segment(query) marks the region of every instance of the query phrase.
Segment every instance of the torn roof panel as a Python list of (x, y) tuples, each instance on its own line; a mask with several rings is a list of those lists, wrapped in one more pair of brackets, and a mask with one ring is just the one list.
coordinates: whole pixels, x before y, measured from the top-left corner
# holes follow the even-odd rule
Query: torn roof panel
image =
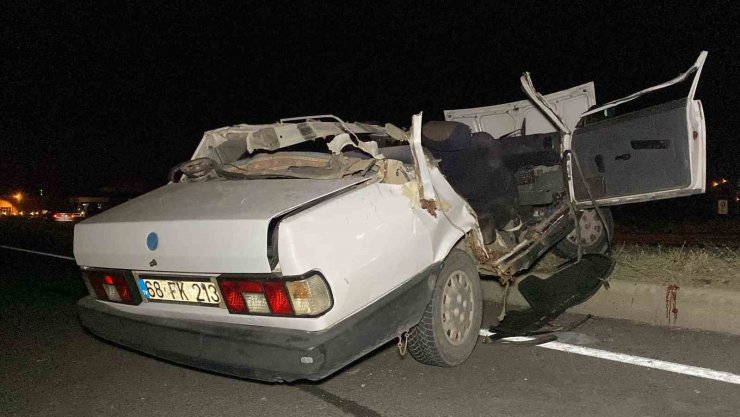
[(348, 123), (317, 121), (306, 121), (298, 123), (281, 123), (254, 125), (242, 124), (206, 131), (193, 157), (212, 157), (212, 149), (216, 148), (229, 141), (235, 141), (244, 144), (245, 150), (251, 153), (257, 150), (266, 150), (270, 151), (285, 148), (296, 144), (346, 133), (355, 134), (375, 134), (386, 135), (385, 127), (363, 123)]

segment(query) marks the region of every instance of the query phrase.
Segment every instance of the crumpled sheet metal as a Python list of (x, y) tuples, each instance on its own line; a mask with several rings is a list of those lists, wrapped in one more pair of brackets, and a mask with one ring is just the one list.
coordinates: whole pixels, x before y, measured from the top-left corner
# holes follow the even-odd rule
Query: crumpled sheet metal
[(384, 159), (383, 155), (378, 153), (378, 144), (375, 142), (363, 142), (356, 138), (354, 142), (348, 133), (344, 133), (334, 137), (327, 145), (329, 149), (333, 154), (338, 155), (348, 146), (359, 149), (377, 159)]
[(411, 150), (415, 163), (416, 175), (418, 183), (421, 207), (427, 210), (432, 216), (436, 216), (437, 204), (435, 190), (432, 183), (429, 162), (424, 154), (421, 142), (422, 116), (421, 112), (412, 116), (412, 125), (410, 139)]
[[(242, 124), (206, 131), (201, 142), (192, 158), (201, 157), (208, 157), (207, 153), (208, 149), (215, 148), (227, 141), (233, 140), (242, 141), (246, 146), (246, 150), (251, 153), (258, 149), (271, 151), (280, 149), (300, 143), (317, 139), (349, 133), (360, 134), (372, 134), (387, 135), (384, 127), (363, 123), (348, 123), (308, 121), (299, 123), (282, 123), (255, 125)], [(357, 147), (368, 153), (372, 152), (372, 145), (359, 145)], [(374, 152), (377, 156), (377, 145)]]
[(403, 162), (393, 159), (385, 159), (383, 160), (376, 161), (376, 166), (378, 166), (380, 170), (380, 174), (382, 177), (382, 182), (388, 184), (405, 184), (411, 182), (414, 178), (414, 173), (412, 169), (407, 169)]
[(349, 131), (356, 134), (369, 133), (381, 134), (385, 133), (382, 127), (365, 124), (355, 123), (346, 123), (342, 124), (334, 122), (305, 122), (301, 123), (294, 123), (276, 124), (260, 128), (255, 131), (250, 133), (246, 138), (247, 148), (250, 153), (257, 149), (270, 150), (275, 150), (283, 148), (307, 141), (312, 141), (318, 138), (341, 135)]
[(347, 157), (342, 155), (319, 155), (308, 152), (281, 152), (274, 154), (259, 154), (239, 165), (232, 164), (223, 166), (222, 171), (237, 176), (258, 178), (274, 176), (313, 179), (336, 179), (357, 173), (368, 172), (377, 161), (373, 159), (364, 159)]

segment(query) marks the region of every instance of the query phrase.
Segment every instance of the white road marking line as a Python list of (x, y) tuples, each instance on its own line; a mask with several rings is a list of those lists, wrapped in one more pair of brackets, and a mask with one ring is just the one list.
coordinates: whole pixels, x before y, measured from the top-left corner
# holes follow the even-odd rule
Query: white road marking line
[(0, 248), (35, 254), (40, 255), (58, 258), (68, 260), (72, 260), (73, 262), (76, 258), (72, 257), (48, 253), (36, 251), (20, 248), (13, 247), (2, 245), (0, 245)]
[(495, 333), (487, 329), (481, 328), (479, 331), (479, 336), (485, 337), (489, 337), (495, 335)]
[(729, 383), (740, 385), (740, 375), (699, 367), (669, 362), (660, 360), (613, 352), (581, 346), (571, 345), (555, 341), (551, 341), (537, 346), (549, 349), (589, 356), (607, 360), (614, 361), (687, 375)]
[[(555, 341), (550, 341), (536, 346), (548, 349), (587, 356), (660, 370), (687, 375), (734, 384), (740, 385), (740, 375), (722, 371), (718, 371), (707, 368), (693, 366), (626, 354), (613, 352), (581, 346), (573, 345)], [(503, 338), (498, 340), (513, 342), (523, 342), (535, 340), (533, 337), (520, 337)], [(485, 329), (481, 329), (479, 335), (487, 337), (496, 334)]]

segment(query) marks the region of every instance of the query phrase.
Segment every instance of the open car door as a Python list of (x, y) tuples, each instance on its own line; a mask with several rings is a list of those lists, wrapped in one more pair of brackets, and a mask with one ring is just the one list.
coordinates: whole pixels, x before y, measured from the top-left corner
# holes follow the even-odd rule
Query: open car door
[(570, 195), (579, 207), (589, 206), (594, 202), (600, 205), (613, 205), (677, 197), (705, 192), (706, 179), (705, 122), (701, 102), (693, 98), (707, 53), (702, 52), (696, 62), (688, 71), (669, 81), (599, 107), (584, 113), (582, 117), (598, 114), (651, 92), (689, 79), (694, 74), (689, 94), (684, 98), (582, 126), (573, 131), (570, 146), (564, 140), (565, 152), (572, 151), (568, 161)]

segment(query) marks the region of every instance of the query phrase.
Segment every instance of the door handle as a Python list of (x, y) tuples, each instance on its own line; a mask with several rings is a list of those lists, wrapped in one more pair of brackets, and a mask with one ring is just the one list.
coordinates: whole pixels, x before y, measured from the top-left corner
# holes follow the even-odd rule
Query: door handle
[(615, 160), (623, 160), (625, 161), (631, 159), (631, 154), (629, 153), (624, 153), (626, 154), (617, 155), (615, 158)]

